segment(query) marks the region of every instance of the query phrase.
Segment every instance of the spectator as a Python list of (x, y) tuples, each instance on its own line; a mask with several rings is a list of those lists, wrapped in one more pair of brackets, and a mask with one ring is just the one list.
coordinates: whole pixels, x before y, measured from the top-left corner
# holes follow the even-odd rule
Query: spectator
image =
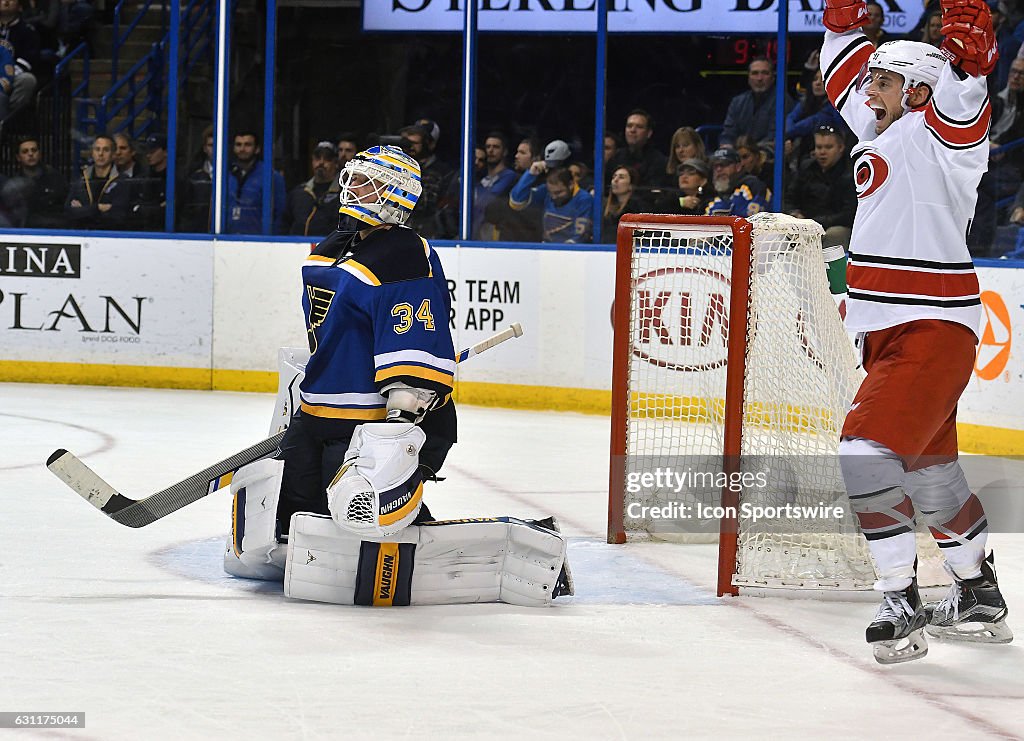
[(941, 14), (941, 9), (937, 9), (926, 12), (921, 37), (921, 41), (937, 48), (940, 46), (944, 38), (941, 32), (942, 23)]
[(603, 139), (603, 161), (606, 168), (610, 160), (622, 149), (624, 145), (620, 137), (616, 134), (609, 131), (605, 131)]
[(663, 182), (667, 159), (665, 155), (656, 149), (650, 141), (654, 131), (654, 120), (648, 112), (639, 108), (631, 111), (627, 116), (625, 130), (625, 148), (620, 150), (606, 162), (607, 171), (604, 176), (608, 178), (619, 166), (632, 166), (638, 174), (640, 180), (633, 185), (653, 186)]
[(647, 204), (634, 190), (634, 184), (639, 178), (638, 174), (634, 168), (627, 166), (619, 166), (612, 174), (608, 193), (605, 200), (602, 221), (601, 242), (612, 243), (616, 241), (618, 223), (622, 215), (630, 213), (643, 213), (649, 209)]
[(486, 160), (486, 153), (484, 148), (477, 145), (474, 149), (474, 176), (478, 179), (484, 175), (487, 169)]
[(162, 134), (150, 134), (145, 141), (146, 148), (147, 176), (142, 181), (142, 197), (137, 210), (143, 229), (150, 231), (163, 231), (165, 227), (166, 212), (167, 138)]
[(671, 193), (666, 193), (656, 205), (656, 210), (661, 213), (688, 215), (704, 215), (711, 198), (709, 183), (710, 167), (704, 159), (686, 159), (678, 168), (677, 180), (678, 190)]
[[(745, 135), (754, 142), (773, 143), (775, 138), (776, 98), (774, 78), (774, 67), (770, 61), (764, 58), (757, 58), (749, 63), (747, 79), (749, 90), (734, 97), (730, 102), (719, 140), (721, 147), (733, 147), (739, 137)], [(787, 112), (793, 107), (793, 101), (787, 93), (785, 99), (785, 108)]]
[(26, 188), (24, 195), (24, 214), (17, 226), (48, 229), (65, 228), (64, 206), (67, 195), (67, 184), (59, 172), (52, 167), (42, 163), (41, 153), (38, 138), (26, 136), (19, 139), (16, 154), (18, 166), (16, 177), (24, 181)]
[[(509, 202), (513, 209), (522, 210), (535, 203), (543, 203), (542, 232), (542, 241), (560, 243), (583, 243), (592, 241), (593, 196), (575, 185), (567, 168), (547, 169), (545, 162), (535, 162), (510, 191)], [(545, 178), (543, 185), (535, 185), (542, 174)]]
[(988, 0), (992, 15), (993, 29), (996, 37), (999, 54), (995, 69), (989, 78), (995, 82), (995, 89), (1002, 89), (1008, 82), (1010, 66), (1013, 60), (1021, 53), (1024, 30), (1021, 26), (1021, 16), (1019, 7), (1006, 2), (1000, 2), (996, 0)]
[(736, 216), (747, 217), (767, 209), (770, 196), (770, 192), (767, 186), (755, 176), (742, 173), (739, 155), (733, 149), (719, 148), (710, 158), (714, 196), (708, 206), (705, 214), (715, 216)]
[[(229, 171), (226, 193), (227, 205), (227, 217), (224, 227), (224, 233), (245, 234), (262, 234), (263, 208), (263, 168), (270, 166), (263, 160), (258, 158), (261, 148), (258, 134), (254, 130), (242, 129), (233, 136), (233, 152), (234, 158)], [(283, 176), (275, 170), (271, 177), (272, 184), (270, 201), (272, 213), (271, 224), (271, 233), (281, 233), (286, 199), (286, 190)]]
[[(494, 199), (484, 208), (484, 222), (489, 227), (482, 230), (482, 238), (519, 242), (539, 242), (541, 237), (543, 202), (536, 202), (518, 209), (512, 209), (508, 198)], [(513, 160), (513, 171), (518, 177), (527, 172), (535, 162), (542, 161), (543, 154), (539, 142), (533, 138), (524, 138), (518, 145)]]
[(885, 18), (885, 13), (883, 8), (880, 3), (872, 1), (867, 3), (869, 24), (863, 28), (863, 32), (868, 39), (876, 48), (882, 43), (884, 43), (886, 34), (883, 29)]
[(742, 173), (752, 175), (764, 182), (772, 182), (774, 174), (774, 159), (771, 155), (771, 148), (749, 140), (741, 136), (737, 141), (735, 151), (739, 155)]
[(997, 141), (1013, 128), (1015, 133), (1008, 141), (1024, 135), (1024, 122), (1018, 119), (1024, 111), (1024, 100), (1020, 99), (1024, 91), (1024, 58), (1017, 58), (1012, 61), (1009, 69), (1007, 85), (992, 99), (993, 111), (991, 129), (989, 135), (991, 140)]
[(343, 132), (337, 136), (338, 166), (339, 172), (343, 169), (345, 164), (352, 159), (359, 150), (358, 137), (352, 132)]
[(145, 227), (142, 218), (142, 206), (148, 173), (146, 167), (137, 161), (137, 152), (134, 140), (122, 131), (113, 135), (115, 146), (113, 156), (113, 160), (123, 187), (127, 188), (129, 193), (130, 210), (127, 222), (122, 228), (133, 230), (141, 230)]
[(62, 58), (81, 41), (89, 30), (95, 11), (92, 3), (87, 0), (36, 0), (29, 14), (29, 19), (36, 27), (44, 38), (44, 45), (53, 51), (53, 57)]
[(586, 163), (578, 161), (569, 163), (568, 168), (576, 185), (580, 188), (593, 194), (593, 179), (591, 171)]
[(791, 180), (785, 194), (785, 210), (795, 217), (813, 219), (826, 230), (821, 243), (823, 248), (839, 245), (848, 246), (857, 206), (857, 199), (850, 160), (846, 155), (845, 137), (833, 127), (823, 127), (814, 133), (815, 148), (814, 158), (801, 168), (797, 176)]
[(11, 70), (0, 83), (0, 120), (5, 119), (30, 103), (35, 93), (38, 82), (34, 71), (39, 67), (40, 43), (39, 35), (34, 27), (23, 19), (21, 0), (0, 0), (0, 45), (11, 58), (3, 60), (3, 68)]
[(515, 172), (519, 175), (526, 172), (534, 162), (543, 159), (543, 153), (540, 147), (539, 141), (533, 138), (524, 138), (519, 144), (515, 153), (513, 162)]
[(211, 210), (213, 165), (212, 160), (214, 140), (212, 126), (207, 126), (202, 133), (203, 148), (200, 154), (201, 163), (189, 173), (183, 182), (180, 191), (180, 207), (178, 215), (179, 229), (184, 232), (199, 233), (209, 232), (211, 228)]
[(455, 236), (454, 224), (457, 217), (457, 202), (452, 199), (452, 183), (456, 173), (452, 167), (438, 158), (435, 153), (440, 133), (437, 123), (428, 119), (420, 119), (412, 125), (405, 127), (399, 132), (406, 141), (403, 148), (420, 164), (422, 192), (407, 225), (426, 238), (450, 238)]
[(808, 70), (809, 79), (804, 94), (787, 116), (785, 134), (785, 158), (793, 161), (795, 170), (799, 168), (814, 149), (813, 133), (822, 126), (831, 126), (845, 134), (848, 128), (826, 94), (820, 67), (815, 63), (814, 70)]
[(507, 195), (517, 180), (515, 172), (507, 166), (508, 146), (507, 138), (500, 132), (494, 131), (485, 136), (484, 148), (484, 172), (475, 185), (473, 201), (473, 239), (494, 239), (494, 226), (485, 221), (486, 208), (495, 200), (507, 201)]
[(338, 162), (339, 156), (335, 145), (329, 141), (320, 141), (316, 146), (311, 156), (311, 165), (312, 177), (307, 181), (297, 186), (288, 194), (284, 220), (285, 233), (296, 235), (313, 236), (325, 236), (337, 227), (339, 220), (339, 204)]
[(687, 160), (694, 159), (706, 160), (707, 155), (703, 141), (694, 128), (690, 127), (681, 127), (674, 132), (671, 139), (669, 155), (666, 167), (666, 184), (671, 187), (675, 186), (678, 179), (678, 174), (681, 164)]
[(74, 229), (123, 229), (130, 210), (130, 192), (119, 178), (117, 169), (113, 161), (114, 139), (102, 133), (95, 138), (92, 149), (93, 164), (83, 169), (81, 177), (71, 183), (64, 212)]

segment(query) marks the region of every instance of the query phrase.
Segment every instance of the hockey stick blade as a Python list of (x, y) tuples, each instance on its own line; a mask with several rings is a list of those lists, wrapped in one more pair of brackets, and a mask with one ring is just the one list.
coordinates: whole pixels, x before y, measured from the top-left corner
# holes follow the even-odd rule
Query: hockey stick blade
[(118, 492), (72, 453), (62, 449), (55, 451), (47, 461), (47, 468), (67, 485), (95, 507), (120, 524), (135, 528), (143, 527), (217, 490), (230, 482), (230, 476), (243, 465), (275, 454), (284, 435), (282, 431), (211, 466), (182, 481), (143, 499), (134, 500)]

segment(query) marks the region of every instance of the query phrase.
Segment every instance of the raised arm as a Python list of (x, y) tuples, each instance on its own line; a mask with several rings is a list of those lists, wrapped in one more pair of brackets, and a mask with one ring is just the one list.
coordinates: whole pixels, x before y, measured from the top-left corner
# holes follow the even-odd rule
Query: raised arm
[(874, 139), (875, 116), (866, 104), (866, 96), (857, 89), (861, 74), (874, 50), (873, 46), (860, 29), (868, 23), (868, 14), (865, 0), (827, 0), (822, 16), (826, 31), (820, 58), (821, 69), (828, 97), (850, 127), (858, 139)]

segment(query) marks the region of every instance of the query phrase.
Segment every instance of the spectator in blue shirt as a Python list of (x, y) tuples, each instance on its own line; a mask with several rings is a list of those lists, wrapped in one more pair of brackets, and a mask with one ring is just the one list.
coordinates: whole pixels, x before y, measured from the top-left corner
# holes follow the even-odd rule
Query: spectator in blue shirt
[[(227, 204), (224, 232), (238, 234), (262, 234), (263, 194), (262, 188), (263, 170), (268, 164), (257, 158), (261, 151), (258, 134), (250, 130), (241, 130), (233, 137), (233, 160), (228, 177), (226, 198)], [(272, 172), (271, 206), (272, 210), (271, 233), (282, 233), (286, 201), (286, 190), (283, 176), (277, 172)]]
[(501, 132), (493, 131), (486, 136), (484, 143), (484, 172), (475, 185), (473, 200), (473, 219), (472, 234), (474, 239), (493, 239), (493, 228), (485, 228), (485, 210), (490, 203), (507, 195), (517, 180), (515, 172), (507, 166), (508, 146), (507, 138)]
[[(511, 191), (509, 198), (510, 207), (515, 210), (523, 210), (535, 203), (543, 203), (542, 232), (542, 241), (557, 243), (588, 243), (592, 241), (593, 196), (576, 185), (569, 170), (563, 166), (549, 170), (544, 161), (537, 161), (521, 177)], [(543, 184), (537, 185), (542, 175), (544, 179)]]

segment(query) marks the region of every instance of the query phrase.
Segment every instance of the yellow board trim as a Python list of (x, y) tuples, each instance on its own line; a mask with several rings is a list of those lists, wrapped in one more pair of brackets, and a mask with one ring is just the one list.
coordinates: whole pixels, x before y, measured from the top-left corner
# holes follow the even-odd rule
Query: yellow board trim
[[(0, 360), (0, 382), (194, 389), (276, 393), (279, 375), (273, 371), (231, 370), (146, 366)], [(611, 391), (603, 390), (462, 381), (454, 383), (453, 399), (462, 404), (520, 409), (567, 411), (608, 416), (611, 409)], [(966, 453), (1000, 456), (1024, 455), (1024, 430), (978, 425), (961, 422), (957, 425), (960, 450)], [(384, 418), (385, 410), (379, 410), (377, 419)]]
[(399, 565), (399, 543), (381, 542), (379, 546), (375, 578), (373, 598), (373, 606), (392, 606), (397, 582)]

